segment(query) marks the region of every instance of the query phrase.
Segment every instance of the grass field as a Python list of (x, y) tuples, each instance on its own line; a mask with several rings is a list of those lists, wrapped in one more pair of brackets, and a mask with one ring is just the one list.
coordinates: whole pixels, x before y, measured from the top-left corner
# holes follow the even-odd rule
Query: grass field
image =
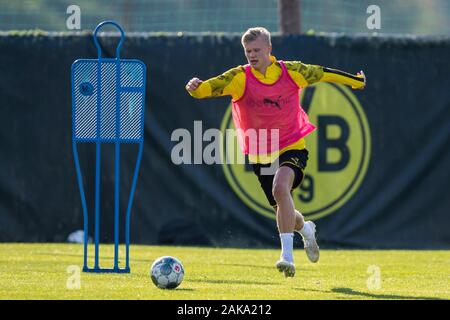
[[(295, 254), (297, 273), (294, 278), (285, 278), (273, 267), (279, 255), (279, 250), (263, 250), (148, 246), (131, 245), (131, 274), (93, 274), (81, 273), (81, 289), (68, 289), (67, 284), (75, 275), (67, 271), (70, 265), (82, 266), (83, 245), (65, 244), (0, 244), (0, 299), (208, 299), (247, 299), (251, 300), (282, 299), (292, 300), (305, 299), (450, 299), (450, 251), (380, 251), (358, 250), (321, 250), (321, 260), (316, 264), (309, 263), (303, 250), (296, 249)], [(163, 255), (170, 255), (181, 259), (185, 269), (185, 278), (180, 287), (174, 290), (162, 290), (155, 287), (149, 276), (149, 268), (154, 259)], [(100, 262), (104, 268), (112, 265), (113, 247), (109, 245), (100, 250), (104, 258)]]

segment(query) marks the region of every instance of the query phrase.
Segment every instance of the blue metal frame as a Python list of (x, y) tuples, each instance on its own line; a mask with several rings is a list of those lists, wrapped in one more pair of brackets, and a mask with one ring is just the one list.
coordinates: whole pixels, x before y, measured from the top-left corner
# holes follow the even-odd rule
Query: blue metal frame
[[(139, 60), (131, 59), (120, 59), (120, 51), (126, 35), (120, 25), (113, 21), (104, 21), (97, 26), (93, 34), (94, 41), (98, 54), (98, 59), (77, 59), (72, 65), (71, 79), (72, 83), (72, 133), (73, 151), (82, 205), (84, 221), (84, 255), (83, 272), (130, 273), (129, 256), (130, 228), (130, 220), (136, 184), (142, 156), (143, 146), (144, 113), (145, 107), (146, 67), (144, 63)], [(114, 268), (100, 268), (99, 258), (100, 198), (101, 161), (101, 143), (115, 143), (115, 163), (114, 210)], [(75, 92), (82, 89), (75, 87), (75, 76), (78, 64), (95, 63), (97, 68), (96, 73), (97, 98), (96, 103), (97, 112), (95, 121), (96, 127), (96, 136), (88, 138), (76, 136), (76, 107)], [(77, 147), (77, 143), (96, 143), (96, 152), (95, 199), (95, 226), (94, 237), (95, 245), (94, 268), (88, 267), (88, 213)], [(122, 143), (131, 143), (138, 144), (139, 148), (126, 214), (125, 236), (126, 252), (126, 264), (124, 268), (119, 268), (119, 228), (120, 164), (120, 147)], [(101, 69), (102, 63), (115, 63), (115, 117), (115, 138), (101, 138), (102, 84)], [(139, 137), (131, 139), (121, 138), (120, 98), (121, 94), (126, 92), (142, 93), (140, 120)], [(112, 25), (120, 30), (121, 36), (114, 59), (108, 58), (102, 58), (101, 48), (97, 39), (97, 34), (100, 28), (108, 24)], [(142, 85), (135, 87), (121, 87), (121, 66), (122, 62), (141, 66), (143, 71)], [(93, 88), (91, 83), (88, 87)]]

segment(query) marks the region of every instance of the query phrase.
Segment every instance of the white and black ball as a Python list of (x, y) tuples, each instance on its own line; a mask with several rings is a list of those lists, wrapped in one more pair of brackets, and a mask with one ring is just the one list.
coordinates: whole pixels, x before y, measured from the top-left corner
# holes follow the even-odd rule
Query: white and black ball
[(169, 256), (164, 256), (156, 259), (153, 263), (150, 269), (150, 275), (153, 282), (158, 288), (165, 289), (174, 289), (178, 287), (181, 283), (183, 279), (184, 275), (184, 268), (181, 262), (177, 258)]

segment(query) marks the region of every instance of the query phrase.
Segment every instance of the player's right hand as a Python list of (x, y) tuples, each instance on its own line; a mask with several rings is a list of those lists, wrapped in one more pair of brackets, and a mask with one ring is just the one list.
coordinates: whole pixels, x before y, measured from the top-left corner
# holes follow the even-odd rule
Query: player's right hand
[(197, 89), (203, 81), (197, 78), (192, 78), (186, 85), (186, 90), (189, 91), (193, 91)]

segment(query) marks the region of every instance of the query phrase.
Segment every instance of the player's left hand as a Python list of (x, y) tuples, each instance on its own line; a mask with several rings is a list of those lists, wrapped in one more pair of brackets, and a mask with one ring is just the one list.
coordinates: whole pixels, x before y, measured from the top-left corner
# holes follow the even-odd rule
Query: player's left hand
[(359, 77), (363, 77), (364, 81), (364, 85), (362, 87), (356, 88), (355, 89), (363, 90), (365, 88), (366, 84), (366, 77), (363, 71), (362, 70), (358, 72), (357, 75)]

